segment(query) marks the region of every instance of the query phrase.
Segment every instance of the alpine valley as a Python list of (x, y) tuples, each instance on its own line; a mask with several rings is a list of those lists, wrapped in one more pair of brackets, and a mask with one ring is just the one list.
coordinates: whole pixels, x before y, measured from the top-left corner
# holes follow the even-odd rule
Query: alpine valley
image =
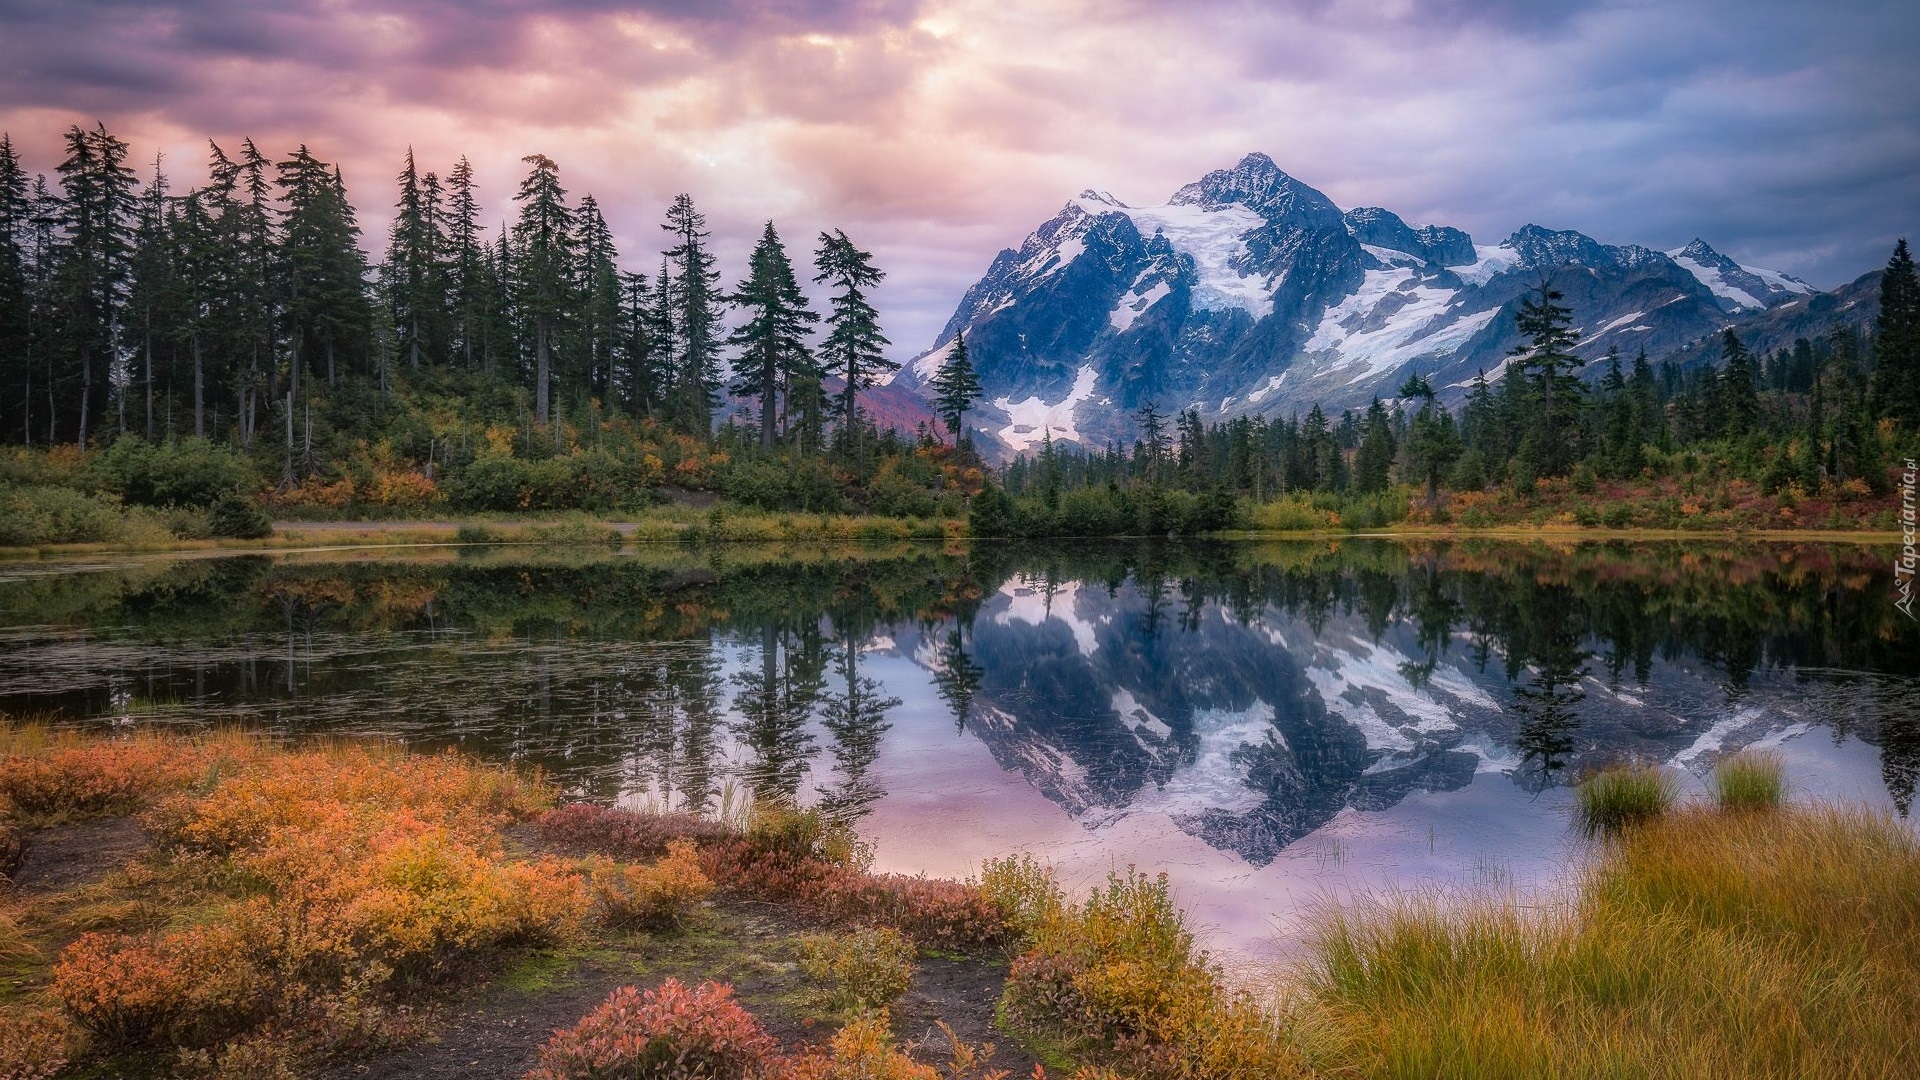
[(1449, 403), (1463, 398), (1478, 373), (1496, 381), (1519, 338), (1513, 316), (1523, 294), (1547, 280), (1573, 310), (1582, 359), (1646, 352), (1653, 361), (1709, 355), (1698, 344), (1732, 325), (1761, 350), (1823, 332), (1836, 318), (1855, 323), (1872, 318), (1874, 273), (1828, 294), (1784, 273), (1739, 264), (1698, 239), (1671, 251), (1603, 244), (1585, 235), (1528, 224), (1495, 245), (1482, 245), (1456, 227), (1410, 224), (1389, 210), (1370, 206), (1343, 211), (1329, 198), (1255, 153), (1180, 189), (1162, 206), (1129, 206), (1103, 191), (1085, 190), (1013, 248), (1004, 249), (962, 299), (932, 349), (909, 362), (894, 379), (895, 388), (922, 392), (963, 332), (985, 393), (971, 421), (983, 446), (1008, 455), (1038, 448), (1045, 437), (1091, 448), (1133, 437), (1133, 410), (1151, 401), (1167, 412), (1192, 408), (1210, 423), (1245, 414), (1301, 414), (1317, 403), (1330, 413), (1391, 397), (1410, 372), (1421, 373)]

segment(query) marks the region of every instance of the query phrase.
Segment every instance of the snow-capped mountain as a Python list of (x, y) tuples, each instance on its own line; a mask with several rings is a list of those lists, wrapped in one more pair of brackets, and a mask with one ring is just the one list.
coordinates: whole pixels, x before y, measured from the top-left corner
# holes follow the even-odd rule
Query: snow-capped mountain
[(1673, 252), (1602, 244), (1582, 234), (1527, 225), (1496, 245), (1478, 245), (1461, 229), (1409, 224), (1385, 208), (1342, 209), (1258, 153), (1183, 187), (1161, 206), (1128, 206), (1103, 191), (1085, 190), (1016, 247), (1003, 250), (961, 301), (933, 348), (906, 366), (895, 381), (906, 389), (922, 389), (963, 331), (986, 392), (975, 426), (1010, 452), (1035, 448), (1044, 436), (1091, 445), (1132, 433), (1132, 411), (1151, 400), (1168, 410), (1195, 408), (1206, 418), (1301, 412), (1316, 401), (1332, 411), (1391, 395), (1410, 370), (1428, 375), (1450, 400), (1462, 396), (1478, 370), (1497, 379), (1508, 350), (1519, 342), (1511, 318), (1521, 296), (1547, 276), (1566, 297), (1583, 337), (1577, 352), (1593, 359), (1616, 347), (1629, 358), (1643, 348), (1657, 358), (1726, 327), (1734, 318), (1806, 297), (1814, 288), (1785, 274), (1735, 263), (1699, 240)]

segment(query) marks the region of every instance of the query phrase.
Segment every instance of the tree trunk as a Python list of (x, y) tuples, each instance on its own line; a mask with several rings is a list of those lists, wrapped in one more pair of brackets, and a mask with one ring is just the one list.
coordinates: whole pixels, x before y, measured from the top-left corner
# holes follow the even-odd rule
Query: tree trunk
[(191, 336), (190, 341), (194, 366), (194, 433), (196, 438), (205, 438), (204, 415), (204, 370), (202, 349), (196, 330)]
[(87, 441), (89, 424), (91, 381), (91, 357), (90, 348), (83, 346), (81, 363), (82, 385), (79, 406), (79, 414), (77, 432), (77, 446), (84, 450)]
[(548, 336), (548, 324), (544, 315), (536, 319), (536, 359), (537, 363), (536, 384), (536, 424), (544, 424), (549, 421), (550, 401), (549, 379), (550, 363)]
[(145, 437), (148, 442), (152, 442), (154, 438), (153, 355), (151, 321), (149, 316), (145, 337), (145, 374), (144, 378), (145, 402)]
[(290, 487), (293, 479), (293, 459), (294, 427), (293, 416), (294, 392), (289, 388), (285, 400), (284, 418), (285, 438), (283, 456), (283, 482)]
[(775, 421), (777, 385), (777, 372), (770, 358), (763, 366), (761, 424), (762, 446), (771, 449), (775, 444)]

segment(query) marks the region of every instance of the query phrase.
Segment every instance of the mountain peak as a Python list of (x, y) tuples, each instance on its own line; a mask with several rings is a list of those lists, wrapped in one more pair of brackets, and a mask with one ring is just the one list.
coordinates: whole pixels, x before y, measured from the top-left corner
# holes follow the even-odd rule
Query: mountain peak
[(1739, 264), (1718, 252), (1697, 236), (1683, 248), (1665, 253), (1676, 260), (1684, 259), (1702, 266), (1727, 271), (1736, 271), (1740, 269)]
[(1273, 223), (1285, 223), (1320, 229), (1342, 229), (1340, 211), (1326, 195), (1283, 172), (1266, 154), (1255, 152), (1246, 155), (1230, 170), (1216, 170), (1178, 190), (1168, 202), (1173, 205), (1189, 205), (1211, 210), (1233, 205), (1246, 206)]

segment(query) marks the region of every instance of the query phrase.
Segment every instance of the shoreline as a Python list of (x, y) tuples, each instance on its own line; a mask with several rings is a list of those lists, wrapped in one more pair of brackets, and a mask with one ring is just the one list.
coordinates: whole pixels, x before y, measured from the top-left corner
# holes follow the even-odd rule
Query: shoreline
[[(797, 528), (779, 535), (716, 537), (695, 526), (673, 520), (605, 520), (563, 517), (554, 519), (276, 522), (272, 536), (254, 540), (193, 540), (158, 546), (83, 543), (0, 547), (0, 562), (82, 555), (211, 555), (381, 548), (659, 544), (793, 542), (849, 542), (919, 540), (933, 542), (1001, 542), (1001, 538), (974, 537), (948, 527), (954, 522), (927, 522), (914, 519), (848, 519), (853, 529), (827, 530)], [(1351, 539), (1553, 542), (1628, 542), (1835, 543), (1862, 546), (1898, 546), (1904, 542), (1900, 531), (1796, 529), (1621, 529), (1575, 526), (1495, 526), (1483, 528), (1419, 525), (1357, 530), (1230, 530), (1176, 539), (1196, 541), (1337, 541)], [(1057, 542), (1139, 541), (1165, 538), (1139, 534), (1020, 538), (1030, 541)], [(460, 539), (461, 529), (478, 529), (490, 534), (486, 539)], [(893, 526), (878, 536), (875, 522)], [(796, 523), (812, 515), (783, 515)]]

